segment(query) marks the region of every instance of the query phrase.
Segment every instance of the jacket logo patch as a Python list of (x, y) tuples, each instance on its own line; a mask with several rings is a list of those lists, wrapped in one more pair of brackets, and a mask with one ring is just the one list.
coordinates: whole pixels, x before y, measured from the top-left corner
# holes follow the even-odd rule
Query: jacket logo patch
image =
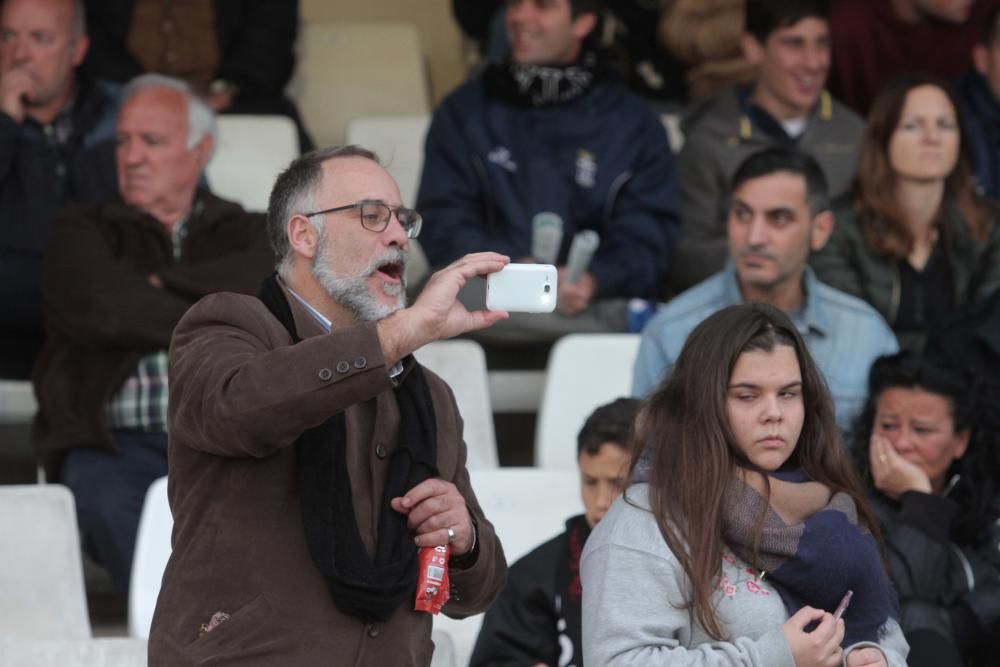
[(517, 164), (512, 158), (510, 151), (506, 147), (498, 146), (488, 153), (487, 157), (488, 161), (499, 166), (512, 173), (517, 171)]
[(577, 152), (575, 164), (575, 178), (578, 185), (587, 188), (593, 188), (595, 184), (597, 167), (593, 153), (580, 148)]

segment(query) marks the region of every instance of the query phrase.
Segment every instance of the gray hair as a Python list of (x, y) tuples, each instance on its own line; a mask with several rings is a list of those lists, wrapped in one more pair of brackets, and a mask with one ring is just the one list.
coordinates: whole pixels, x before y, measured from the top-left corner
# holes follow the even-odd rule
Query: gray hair
[(137, 76), (128, 82), (123, 90), (121, 103), (123, 107), (129, 100), (140, 92), (156, 88), (164, 88), (176, 91), (184, 95), (187, 101), (188, 113), (188, 126), (187, 148), (191, 149), (201, 141), (205, 136), (216, 137), (217, 131), (217, 126), (215, 114), (202, 98), (196, 95), (192, 87), (183, 80), (159, 74), (150, 73)]
[[(297, 158), (278, 176), (270, 195), (267, 218), (267, 231), (276, 262), (276, 268), (280, 277), (287, 278), (291, 268), (292, 255), (287, 233), (287, 221), (295, 215), (301, 215), (316, 210), (317, 193), (322, 180), (324, 162), (337, 158), (360, 157), (381, 164), (379, 158), (373, 151), (354, 145), (341, 145), (314, 150)], [(323, 228), (321, 220), (309, 218), (310, 223), (322, 235)]]

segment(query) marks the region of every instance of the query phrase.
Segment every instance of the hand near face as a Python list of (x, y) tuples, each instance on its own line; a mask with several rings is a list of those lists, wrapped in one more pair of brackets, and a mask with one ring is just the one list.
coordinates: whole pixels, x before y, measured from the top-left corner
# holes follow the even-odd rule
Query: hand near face
[(391, 507), (396, 511), (406, 515), (409, 530), (416, 535), (415, 543), (421, 547), (441, 546), (448, 543), (448, 527), (454, 531), (455, 537), (452, 543), (452, 556), (458, 556), (467, 553), (472, 546), (472, 523), (464, 498), (453, 483), (439, 479), (428, 479), (416, 486), (404, 495), (391, 500)]
[(509, 257), (495, 253), (485, 252), (467, 255), (457, 260), (432, 276), (415, 302), (411, 307), (398, 311), (379, 322), (379, 335), (388, 361), (399, 359), (431, 341), (447, 339), (463, 333), (487, 327), (509, 316), (506, 311), (479, 310), (470, 312), (458, 299), (459, 291), (473, 278), (498, 271), (509, 263)]
[[(840, 667), (843, 659), (843, 652), (840, 646), (845, 630), (843, 619), (834, 619), (833, 615), (821, 609), (816, 609), (808, 606), (802, 608), (782, 624), (782, 632), (791, 649), (796, 667)], [(810, 632), (805, 632), (805, 627), (817, 620), (819, 624)]]
[(586, 272), (579, 276), (576, 283), (569, 283), (566, 278), (567, 274), (566, 267), (559, 267), (558, 274), (557, 309), (564, 315), (571, 317), (575, 316), (588, 307), (593, 299), (597, 289), (597, 283), (592, 274)]
[(875, 487), (890, 498), (897, 499), (906, 491), (917, 491), (925, 493), (932, 493), (931, 481), (926, 473), (917, 465), (901, 456), (896, 451), (889, 438), (874, 432), (870, 438), (869, 465)]
[(25, 111), (25, 99), (31, 92), (33, 88), (33, 83), (27, 71), (18, 67), (13, 67), (2, 73), (0, 77), (0, 110), (10, 116), (18, 123), (24, 120)]
[(888, 667), (885, 656), (881, 650), (871, 647), (863, 647), (851, 651), (847, 656), (847, 667)]

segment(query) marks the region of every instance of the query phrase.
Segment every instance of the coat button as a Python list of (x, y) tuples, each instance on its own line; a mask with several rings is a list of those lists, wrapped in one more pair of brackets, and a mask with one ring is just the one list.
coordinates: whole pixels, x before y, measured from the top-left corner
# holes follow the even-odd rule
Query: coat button
[(332, 376), (332, 371), (328, 368), (323, 368), (318, 371), (318, 376), (322, 381), (326, 381), (330, 380)]
[(380, 627), (374, 622), (370, 622), (367, 627), (367, 634), (372, 638), (378, 637), (381, 631)]
[(337, 372), (342, 374), (347, 373), (350, 369), (350, 364), (346, 361), (341, 361), (337, 363), (336, 368)]
[(379, 459), (384, 459), (387, 454), (387, 450), (382, 444), (378, 444), (375, 451), (376, 455)]
[(367, 361), (365, 357), (361, 356), (355, 359), (354, 364), (356, 369), (362, 369), (366, 367)]

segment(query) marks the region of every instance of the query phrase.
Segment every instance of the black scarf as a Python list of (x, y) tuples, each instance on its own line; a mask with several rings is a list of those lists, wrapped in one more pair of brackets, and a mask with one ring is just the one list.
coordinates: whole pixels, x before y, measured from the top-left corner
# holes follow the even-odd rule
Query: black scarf
[(558, 628), (559, 634), (567, 636), (572, 644), (572, 655), (566, 655), (566, 648), (560, 640), (560, 655), (552, 658), (558, 658), (558, 665), (581, 665), (583, 660), (581, 631), (582, 623), (582, 585), (579, 567), (582, 551), (586, 541), (591, 533), (591, 529), (584, 515), (578, 515), (566, 520), (566, 550), (560, 554), (556, 570), (555, 592), (559, 597), (560, 608), (556, 610), (565, 622), (565, 628)]
[[(417, 548), (408, 530), (406, 517), (390, 508), (390, 499), (403, 495), (417, 484), (436, 475), (436, 422), (431, 398), (421, 366), (415, 363), (395, 392), (400, 412), (399, 447), (388, 456), (388, 469), (378, 522), (378, 537), (373, 560), (368, 554), (358, 528), (346, 458), (346, 421), (343, 412), (333, 415), (323, 423), (302, 433), (295, 442), (299, 490), (305, 538), (314, 562), (327, 582), (335, 604), (342, 612), (368, 619), (386, 621), (406, 597), (415, 595), (417, 571)], [(273, 274), (262, 284), (258, 297), (289, 332), (295, 344), (300, 341), (289, 304)]]
[(519, 64), (510, 60), (489, 65), (483, 75), (487, 92), (490, 96), (510, 104), (523, 107), (541, 107), (565, 103), (577, 99), (587, 93), (598, 78), (597, 59), (593, 52), (585, 52), (578, 62), (567, 66)]

